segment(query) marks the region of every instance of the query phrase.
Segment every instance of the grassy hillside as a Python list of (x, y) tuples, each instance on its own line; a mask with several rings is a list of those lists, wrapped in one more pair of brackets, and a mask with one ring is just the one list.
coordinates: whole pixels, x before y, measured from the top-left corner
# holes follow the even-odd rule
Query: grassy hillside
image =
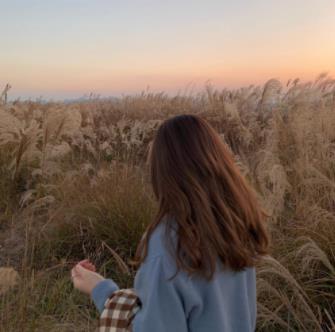
[(164, 94), (143, 94), (110, 101), (93, 99), (80, 103), (5, 102), (3, 95), (0, 107), (0, 267), (0, 331), (94, 331), (96, 312), (88, 299), (73, 290), (69, 277), (69, 271), (75, 261), (89, 256), (99, 267), (100, 272), (113, 277), (123, 286), (131, 286), (135, 271), (128, 265), (145, 226), (155, 213), (156, 205), (151, 192), (146, 159), (148, 147), (159, 124), (165, 119), (180, 113), (192, 113), (202, 115), (217, 129), (234, 154), (238, 165), (259, 194), (259, 198), (270, 215), (268, 226), (272, 239), (271, 257), (265, 258), (258, 268), (258, 331), (335, 331), (335, 82), (322, 74), (315, 82), (303, 84), (296, 80), (283, 87), (277, 80), (271, 80), (262, 87), (252, 87), (231, 91), (217, 91), (210, 86), (198, 95), (170, 97)]

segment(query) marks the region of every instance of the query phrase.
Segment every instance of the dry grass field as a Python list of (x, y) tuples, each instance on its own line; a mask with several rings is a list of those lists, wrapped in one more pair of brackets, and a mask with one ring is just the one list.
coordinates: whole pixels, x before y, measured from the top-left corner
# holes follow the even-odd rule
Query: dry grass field
[(96, 313), (90, 300), (73, 290), (69, 276), (69, 271), (74, 262), (85, 257), (91, 258), (99, 267), (100, 272), (113, 277), (123, 286), (130, 286), (135, 272), (128, 263), (147, 223), (155, 213), (156, 205), (151, 192), (146, 161), (148, 147), (159, 124), (165, 119), (180, 113), (192, 113), (202, 115), (217, 129), (234, 154), (239, 167), (256, 190), (263, 205), (270, 215), (268, 227), (272, 237), (271, 256), (265, 258), (258, 268), (258, 331), (335, 331), (335, 80), (321, 74), (314, 82), (304, 84), (295, 79), (283, 87), (277, 80), (270, 80), (264, 86), (218, 91), (209, 86), (200, 94), (170, 96), (160, 93), (147, 93), (110, 100), (91, 98), (83, 102), (65, 103), (22, 101), (6, 102), (6, 91), (1, 97), (0, 110), (0, 331), (94, 331)]

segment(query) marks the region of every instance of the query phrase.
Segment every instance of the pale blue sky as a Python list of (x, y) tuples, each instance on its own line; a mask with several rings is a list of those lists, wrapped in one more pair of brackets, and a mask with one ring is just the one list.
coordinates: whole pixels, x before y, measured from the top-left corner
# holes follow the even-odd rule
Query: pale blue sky
[(191, 83), (200, 87), (209, 79), (218, 86), (234, 87), (245, 84), (265, 82), (266, 78), (276, 77), (284, 79), (297, 76), (308, 79), (323, 71), (335, 72), (335, 0), (241, 0), (227, 1), (209, 0), (205, 1), (187, 0), (152, 1), (146, 0), (90, 0), (38, 0), (0, 1), (0, 89), (7, 81), (13, 85), (12, 96), (33, 97), (41, 96), (59, 98), (79, 96), (92, 91), (106, 95), (139, 92), (149, 85), (154, 90), (176, 91)]

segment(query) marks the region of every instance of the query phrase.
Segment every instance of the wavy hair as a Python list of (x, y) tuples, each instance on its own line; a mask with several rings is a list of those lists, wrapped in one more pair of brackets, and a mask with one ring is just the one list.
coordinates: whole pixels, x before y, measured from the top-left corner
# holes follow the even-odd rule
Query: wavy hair
[(239, 271), (255, 265), (260, 256), (267, 254), (269, 239), (264, 224), (264, 220), (267, 215), (260, 206), (255, 193), (240, 172), (229, 149), (223, 142), (218, 134), (206, 120), (194, 115), (180, 115), (165, 121), (160, 127), (153, 142), (149, 158), (153, 190), (158, 202), (158, 211), (156, 217), (148, 226), (144, 236), (138, 245), (135, 258), (138, 264), (143, 262), (147, 254), (150, 237), (156, 227), (167, 215), (177, 223), (177, 244), (174, 252), (178, 270), (182, 269), (191, 274), (199, 274), (208, 279), (212, 278), (215, 271), (218, 257), (224, 266), (235, 271)]

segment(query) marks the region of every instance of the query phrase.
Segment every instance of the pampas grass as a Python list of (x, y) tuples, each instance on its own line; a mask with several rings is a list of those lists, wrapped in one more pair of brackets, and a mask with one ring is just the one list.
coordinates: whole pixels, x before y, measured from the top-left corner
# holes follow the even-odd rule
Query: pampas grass
[[(101, 273), (112, 276), (124, 287), (130, 286), (135, 272), (128, 263), (147, 223), (153, 216), (156, 208), (148, 178), (147, 157), (153, 137), (160, 123), (170, 117), (185, 113), (197, 114), (207, 119), (216, 129), (233, 154), (238, 166), (256, 191), (264, 207), (270, 215), (268, 227), (272, 237), (271, 256), (265, 257), (258, 268), (258, 331), (334, 331), (335, 301), (335, 81), (323, 73), (312, 82), (289, 81), (285, 86), (273, 78), (262, 87), (251, 86), (234, 90), (218, 90), (209, 84), (202, 93), (178, 95), (171, 97), (164, 93), (153, 93), (146, 91), (136, 96), (125, 96), (116, 100), (102, 100), (95, 96), (84, 102), (71, 104), (7, 101), (8, 88), (2, 95), (0, 105), (0, 206), (3, 231), (0, 235), (0, 265), (13, 266), (20, 276), (15, 287), (9, 287), (1, 304), (1, 326), (6, 326), (6, 331), (39, 330), (71, 331), (75, 325), (81, 331), (93, 330), (94, 309), (90, 303), (70, 288), (69, 270), (74, 262), (88, 256), (97, 263)], [(16, 314), (18, 307), (25, 320), (19, 319)]]

